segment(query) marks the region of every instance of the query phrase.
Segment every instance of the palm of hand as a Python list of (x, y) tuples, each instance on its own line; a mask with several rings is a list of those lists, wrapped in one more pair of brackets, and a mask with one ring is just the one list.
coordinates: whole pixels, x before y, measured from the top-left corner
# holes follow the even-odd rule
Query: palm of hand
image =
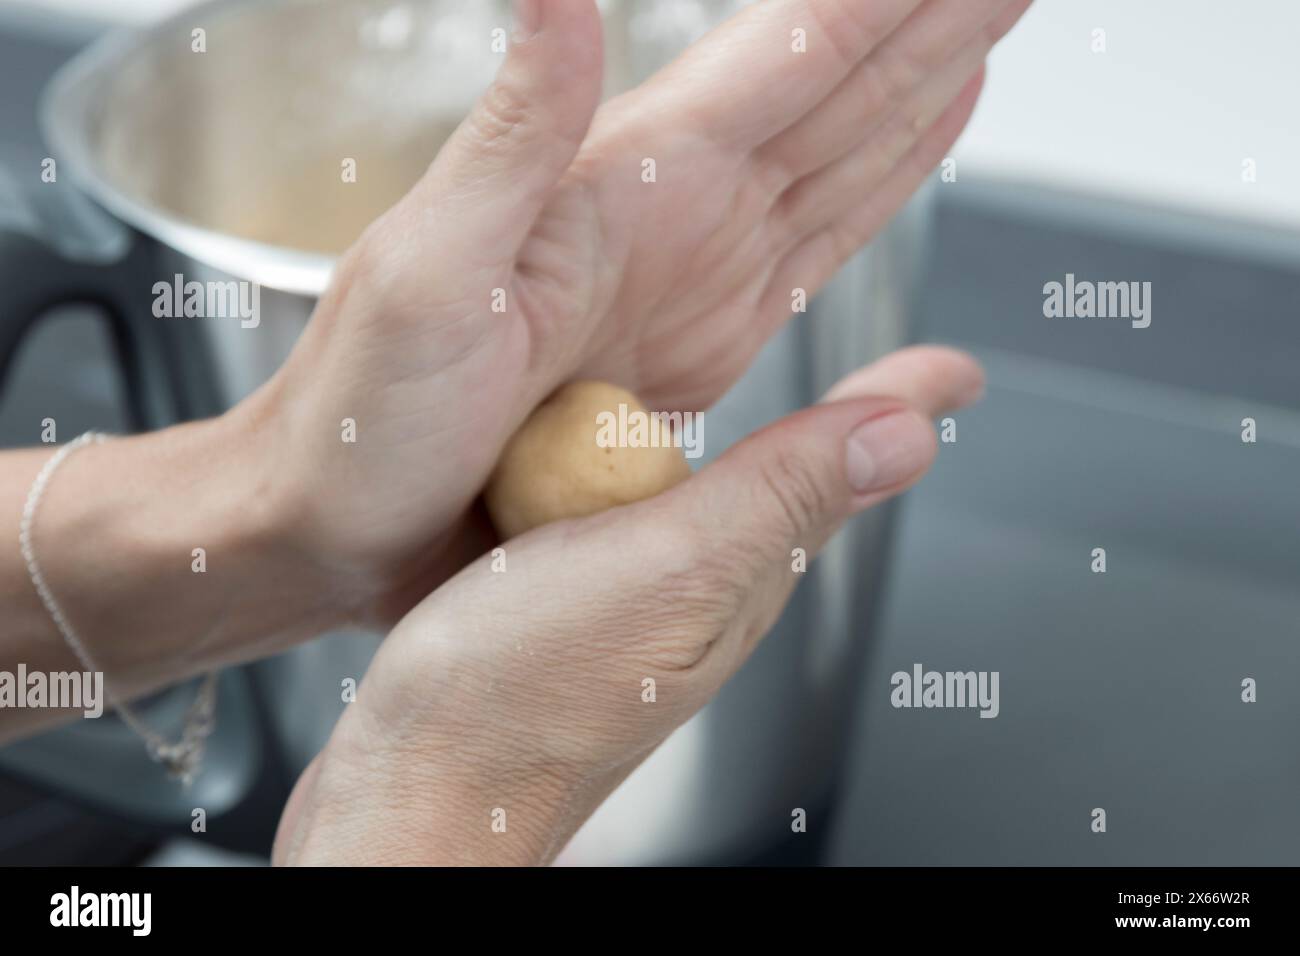
[[(606, 136), (598, 121), (586, 146), (522, 248), (514, 278), (523, 318), (541, 365), (556, 369), (557, 381), (576, 376), (611, 381), (633, 390), (654, 407), (691, 410), (710, 406), (735, 382), (783, 319), (781, 313), (761, 315), (761, 303), (779, 251), (767, 222), (771, 201), (736, 161), (708, 143), (653, 130), (627, 130)], [(655, 181), (643, 180), (643, 159), (636, 144), (655, 141)]]

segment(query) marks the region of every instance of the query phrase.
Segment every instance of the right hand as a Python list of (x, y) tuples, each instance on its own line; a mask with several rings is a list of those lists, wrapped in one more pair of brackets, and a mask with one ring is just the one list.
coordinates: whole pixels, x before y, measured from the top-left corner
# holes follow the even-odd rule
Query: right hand
[[(551, 861), (591, 812), (651, 751), (713, 696), (771, 627), (798, 579), (791, 552), (802, 547), (810, 559), (849, 516), (877, 505), (917, 482), (936, 454), (931, 416), (974, 400), (982, 389), (982, 373), (972, 360), (951, 350), (925, 347), (898, 352), (841, 383), (824, 403), (786, 418), (740, 443), (703, 471), (655, 499), (536, 529), (505, 545), (505, 572), (494, 571), (491, 556), (473, 563), (414, 609), (385, 641), (327, 746), (301, 777), (280, 824), (275, 862), (310, 864), (543, 864)], [(506, 833), (493, 832), (493, 812), (506, 811)], [(655, 701), (642, 699), (647, 677), (655, 681)]]

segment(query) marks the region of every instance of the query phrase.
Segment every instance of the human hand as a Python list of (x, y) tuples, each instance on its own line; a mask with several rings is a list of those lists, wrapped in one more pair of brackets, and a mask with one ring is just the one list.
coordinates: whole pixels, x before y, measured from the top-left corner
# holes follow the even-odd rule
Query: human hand
[[(654, 408), (688, 411), (707, 407), (723, 394), (788, 317), (794, 287), (814, 294), (844, 260), (876, 234), (928, 174), (963, 127), (977, 97), (984, 56), (1030, 0), (779, 0), (750, 8), (714, 32), (651, 81), (597, 109), (602, 75), (600, 21), (592, 1), (534, 0), (528, 38), (513, 48), (496, 82), (417, 186), (349, 251), (293, 356), (268, 386), (236, 412), (266, 452), (279, 509), (295, 518), (301, 552), (325, 564), (330, 594), (354, 616), (383, 626), (483, 549), (491, 534), (470, 510), (510, 435), (550, 390), (575, 376), (611, 381), (637, 392)], [(807, 29), (809, 53), (791, 53), (791, 30)], [(356, 444), (339, 440), (342, 420), (356, 421)], [(657, 182), (642, 182), (644, 158), (656, 160)]]
[[(969, 403), (982, 391), (982, 373), (969, 358), (946, 349), (923, 347), (901, 351), (846, 379), (820, 404), (770, 426), (733, 448), (708, 468), (661, 496), (590, 517), (541, 527), (506, 544), (504, 574), (489, 556), (467, 567), (408, 614), (386, 640), (328, 745), (302, 776), (281, 822), (274, 858), (282, 864), (537, 864), (549, 862), (596, 807), (639, 762), (714, 695), (772, 625), (800, 576), (791, 567), (795, 547), (814, 555), (845, 519), (907, 489), (928, 468), (937, 445), (928, 416)], [(492, 830), (495, 811), (506, 811), (506, 832)], [(653, 703), (643, 699), (646, 678), (656, 682)]]

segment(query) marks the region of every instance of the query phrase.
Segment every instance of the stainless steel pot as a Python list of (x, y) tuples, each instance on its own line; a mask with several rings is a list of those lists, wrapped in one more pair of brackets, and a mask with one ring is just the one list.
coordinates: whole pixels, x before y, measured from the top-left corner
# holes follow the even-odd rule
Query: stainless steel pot
[[(136, 423), (142, 428), (215, 412), (241, 399), (274, 372), (307, 322), (338, 253), (415, 181), (498, 67), (492, 31), (510, 27), (507, 3), (442, 0), (221, 0), (184, 11), (150, 30), (105, 38), (64, 67), (48, 91), (41, 116), (59, 177), (0, 240), (0, 264), (10, 288), (30, 289), (0, 320), (0, 364), (36, 315), (60, 300), (88, 297), (106, 307), (130, 372)], [(887, 533), (886, 511), (854, 522), (815, 566), (771, 636), (719, 698), (665, 743), (588, 823), (561, 858), (565, 862), (647, 863), (738, 860), (794, 839), (809, 847), (826, 826)], [(177, 797), (112, 724), (72, 728), (3, 753), (4, 763), (43, 783), (151, 823), (181, 826), (201, 798), (232, 811), (257, 776), (255, 730), (228, 710), (262, 710), (263, 734), (295, 773), (322, 744), (339, 712), (340, 677), (361, 675), (375, 642), (337, 635), (248, 670), (251, 691), (223, 696), (214, 760), (188, 797)], [(764, 353), (746, 378), (708, 415), (713, 450), (816, 398), (840, 375), (905, 342), (927, 218), (925, 203), (915, 203), (868, 252), (855, 259)], [(610, 93), (638, 83), (742, 2), (609, 0), (606, 14)], [(187, 281), (248, 281), (260, 286), (260, 319), (255, 329), (229, 318), (157, 319), (149, 311), (152, 286), (179, 274)], [(792, 836), (792, 812), (800, 807), (811, 815), (808, 835)], [(339, 166), (355, 159), (357, 182), (343, 183)], [(243, 743), (220, 738), (234, 727)]]

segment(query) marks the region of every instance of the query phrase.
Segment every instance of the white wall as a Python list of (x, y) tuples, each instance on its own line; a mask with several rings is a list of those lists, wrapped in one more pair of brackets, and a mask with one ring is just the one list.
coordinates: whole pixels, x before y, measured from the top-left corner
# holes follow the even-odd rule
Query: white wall
[[(1039, 0), (990, 60), (986, 91), (972, 123), (955, 151), (959, 171), (1026, 180), (1198, 211), (1300, 227), (1300, 53), (1300, 0)], [(1242, 161), (1249, 156), (1258, 163), (1258, 183), (1242, 183)], [(1107, 53), (1090, 52), (1094, 27), (1106, 29)]]
[[(961, 170), (1216, 214), (1300, 228), (1300, 55), (1300, 0), (1039, 0), (991, 59), (986, 90), (971, 126), (955, 151)], [(0, 0), (0, 10), (74, 11), (107, 21), (148, 22), (193, 0)], [(1258, 183), (1242, 183), (1242, 160), (1257, 160)], [(1107, 53), (1091, 53), (1093, 28), (1106, 30)]]

